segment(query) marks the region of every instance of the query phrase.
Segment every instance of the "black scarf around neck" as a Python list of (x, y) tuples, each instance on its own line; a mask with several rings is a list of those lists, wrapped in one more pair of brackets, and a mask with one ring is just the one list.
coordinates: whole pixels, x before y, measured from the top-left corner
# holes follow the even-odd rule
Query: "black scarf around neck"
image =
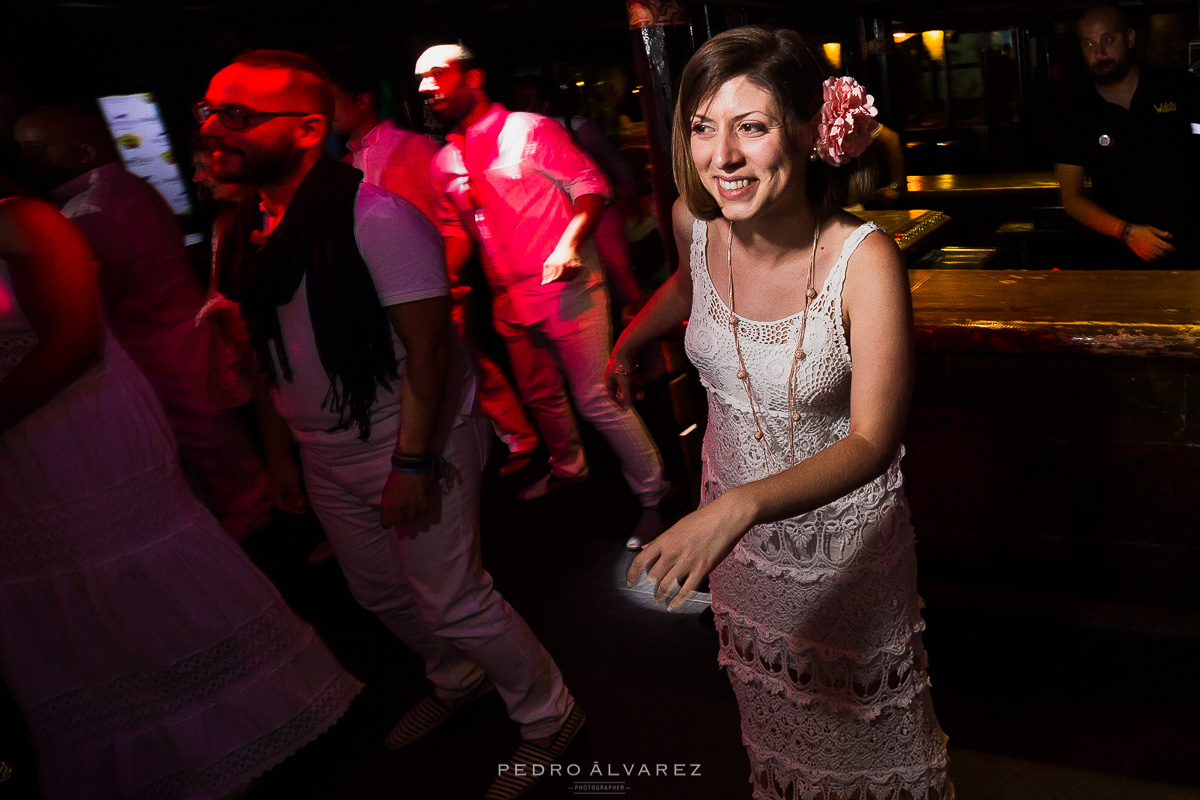
[(398, 369), (387, 313), (379, 302), (375, 285), (359, 250), (355, 234), (355, 204), (363, 173), (326, 155), (309, 170), (287, 208), (283, 220), (262, 245), (261, 215), (258, 203), (248, 200), (226, 221), (217, 252), (219, 291), (239, 303), (268, 384), (279, 385), (270, 348), (272, 342), (284, 380), (293, 380), (283, 343), (277, 308), (291, 301), (302, 279), (306, 280), (307, 303), (320, 361), (329, 378), (330, 388), (321, 405), (339, 416), (329, 431), (344, 430), (355, 424), (363, 441), (370, 437), (370, 410), (376, 399), (377, 385), (389, 389)]

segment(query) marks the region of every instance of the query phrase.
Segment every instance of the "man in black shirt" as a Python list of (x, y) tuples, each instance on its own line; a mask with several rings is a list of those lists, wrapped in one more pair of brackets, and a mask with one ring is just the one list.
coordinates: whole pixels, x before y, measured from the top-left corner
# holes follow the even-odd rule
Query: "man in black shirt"
[[(1196, 231), (1199, 207), (1197, 180), (1200, 174), (1200, 82), (1184, 71), (1137, 64), (1130, 53), (1136, 34), (1117, 7), (1097, 4), (1084, 13), (1079, 22), (1080, 44), (1093, 83), (1067, 112), (1056, 146), (1055, 167), (1065, 212), (1095, 232), (1121, 241), (1126, 247), (1111, 252), (1111, 260), (1096, 267), (1138, 268), (1153, 263), (1156, 268), (1200, 268), (1200, 232)], [(1085, 191), (1085, 178), (1091, 178), (1091, 192)]]

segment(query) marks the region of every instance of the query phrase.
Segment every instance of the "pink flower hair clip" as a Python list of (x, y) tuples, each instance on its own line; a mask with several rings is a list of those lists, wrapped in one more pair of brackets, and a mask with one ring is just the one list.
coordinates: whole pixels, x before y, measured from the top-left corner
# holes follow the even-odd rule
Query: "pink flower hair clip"
[(824, 103), (821, 110), (821, 121), (818, 126), (819, 139), (814, 148), (814, 158), (819, 157), (832, 166), (841, 166), (858, 157), (867, 149), (879, 124), (874, 118), (878, 112), (874, 105), (873, 97), (852, 77), (830, 77), (823, 82)]

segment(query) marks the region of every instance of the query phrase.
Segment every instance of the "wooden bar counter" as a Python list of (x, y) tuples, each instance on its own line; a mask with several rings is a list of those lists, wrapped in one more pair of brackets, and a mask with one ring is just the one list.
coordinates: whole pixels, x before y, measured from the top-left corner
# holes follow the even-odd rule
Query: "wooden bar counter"
[(927, 198), (993, 197), (1007, 195), (1044, 195), (1057, 196), (1058, 184), (1053, 172), (1035, 171), (1017, 172), (966, 174), (915, 175), (907, 176), (907, 192), (925, 202)]
[(861, 219), (879, 225), (887, 235), (893, 239), (906, 256), (913, 252), (919, 253), (927, 249), (930, 237), (945, 226), (951, 220), (947, 215), (939, 211), (919, 209), (910, 210), (893, 210), (857, 211), (853, 213)]
[(912, 270), (917, 373), (903, 464), (920, 550), (922, 588), (932, 612), (954, 609), (953, 635), (984, 648), (996, 640), (1015, 640), (1038, 628), (1053, 648), (1093, 636), (1117, 648), (1200, 649), (1200, 319), (1200, 272)]
[[(1052, 172), (1020, 172), (964, 174), (908, 175), (906, 183), (907, 192), (897, 201), (904, 207), (940, 210), (955, 222), (947, 236), (954, 244), (973, 248), (1002, 246), (998, 231), (1012, 223), (1031, 223), (1038, 215), (1035, 209), (1060, 206), (1058, 184)], [(1028, 262), (1014, 261), (1008, 265), (1012, 268), (1028, 267)], [(1037, 262), (1045, 262), (1040, 258), (1032, 258)]]
[(915, 333), (919, 349), (928, 351), (1027, 354), (1146, 356), (1200, 361), (1200, 272), (1134, 271), (1048, 271), (912, 270), (909, 275), (913, 293)]

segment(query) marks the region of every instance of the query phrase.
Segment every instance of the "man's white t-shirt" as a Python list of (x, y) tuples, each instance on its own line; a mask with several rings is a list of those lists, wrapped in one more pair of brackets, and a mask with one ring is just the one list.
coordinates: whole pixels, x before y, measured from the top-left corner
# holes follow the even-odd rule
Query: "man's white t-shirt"
[[(357, 243), (375, 284), (383, 308), (450, 294), (441, 238), (431, 223), (412, 205), (384, 189), (363, 182), (357, 196), (355, 210)], [(300, 444), (324, 447), (357, 440), (359, 432), (355, 424), (345, 431), (327, 432), (338, 420), (336, 413), (321, 407), (330, 389), (330, 380), (319, 358), (307, 302), (306, 283), (303, 279), (292, 300), (277, 310), (285, 349), (294, 378), (287, 382), (277, 364), (278, 385), (273, 391), (274, 405)], [(475, 379), (467, 356), (447, 317), (448, 369), (437, 440), (442, 442), (447, 432), (474, 408)], [(399, 395), (406, 350), (393, 329), (392, 335), (401, 377), (393, 382), (391, 391), (379, 387), (371, 415), (371, 443), (394, 443), (398, 430), (400, 410)]]

